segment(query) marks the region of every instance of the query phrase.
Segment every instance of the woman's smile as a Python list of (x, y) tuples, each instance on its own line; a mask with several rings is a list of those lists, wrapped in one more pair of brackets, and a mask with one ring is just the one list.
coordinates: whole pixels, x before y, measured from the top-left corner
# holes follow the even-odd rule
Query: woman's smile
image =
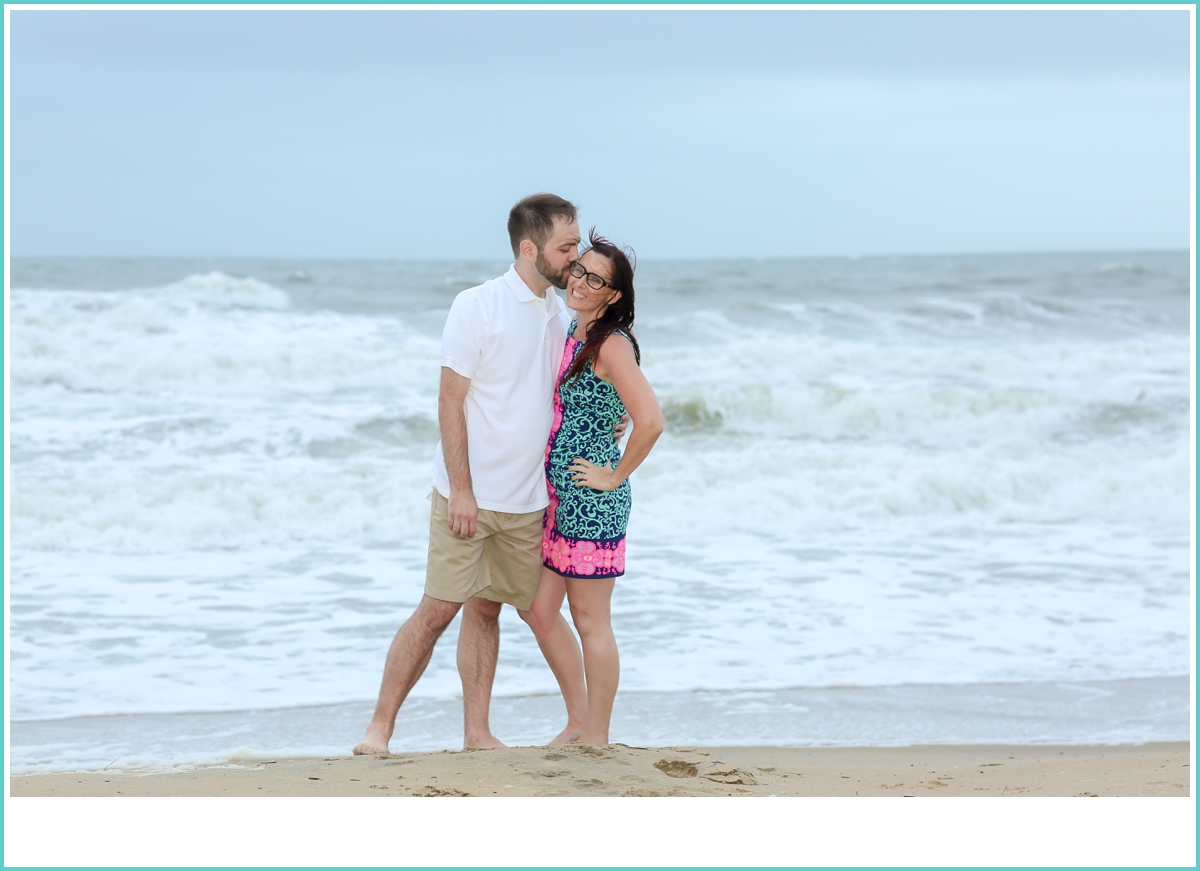
[[(582, 258), (571, 265), (571, 278), (568, 283), (567, 296), (571, 308), (578, 312), (597, 309), (601, 312), (611, 303), (614, 293), (610, 283), (611, 268), (604, 258), (598, 257), (591, 252), (586, 252)], [(600, 284), (600, 288), (593, 285)]]

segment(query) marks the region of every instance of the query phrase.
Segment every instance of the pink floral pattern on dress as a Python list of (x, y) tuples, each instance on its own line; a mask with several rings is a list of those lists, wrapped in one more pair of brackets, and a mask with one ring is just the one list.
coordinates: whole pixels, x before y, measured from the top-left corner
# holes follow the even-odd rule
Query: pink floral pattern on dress
[(575, 541), (562, 536), (553, 527), (551, 510), (547, 509), (541, 548), (543, 564), (566, 576), (585, 577), (609, 577), (623, 574), (625, 567), (625, 539), (613, 543), (600, 543), (586, 540)]
[(621, 574), (625, 572), (625, 562), (626, 544), (623, 538), (613, 551), (612, 558), (612, 568), (614, 573)]
[(596, 574), (597, 570), (597, 564), (596, 543), (589, 541), (581, 541), (576, 544), (572, 551), (571, 568), (574, 574), (589, 576)]

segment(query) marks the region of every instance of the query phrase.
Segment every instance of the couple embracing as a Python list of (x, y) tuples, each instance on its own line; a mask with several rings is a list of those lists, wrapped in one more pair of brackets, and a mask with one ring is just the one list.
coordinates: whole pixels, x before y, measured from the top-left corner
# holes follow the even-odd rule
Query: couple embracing
[[(624, 251), (592, 231), (583, 254), (575, 206), (556, 195), (538, 193), (514, 205), (507, 224), (515, 262), (505, 275), (460, 293), (452, 305), (443, 334), (438, 411), (441, 438), (435, 454), (427, 577), (421, 603), (396, 634), (388, 651), (377, 707), (355, 755), (386, 754), (400, 706), (427, 666), (437, 640), (460, 609), (464, 611), (456, 656), (463, 688), (464, 748), (505, 746), (490, 732), (488, 715), (499, 644), (498, 618), (503, 603), (512, 604), (531, 628), (564, 696), (568, 724), (551, 743), (606, 744), (619, 674), (618, 652), (611, 625), (610, 604), (616, 578), (624, 574), (626, 525), (631, 503), (628, 477), (645, 458), (664, 427), (660, 405), (640, 369), (640, 351), (631, 330), (634, 318), (633, 265)], [(617, 448), (627, 413), (635, 425), (624, 454)], [(566, 597), (579, 641), (560, 611)], [(553, 288), (563, 289), (572, 318)]]

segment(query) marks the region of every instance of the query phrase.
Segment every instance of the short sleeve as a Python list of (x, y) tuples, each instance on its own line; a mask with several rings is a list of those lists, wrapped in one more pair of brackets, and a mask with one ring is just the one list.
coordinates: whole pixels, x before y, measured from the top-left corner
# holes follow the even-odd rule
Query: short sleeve
[(481, 359), (484, 345), (485, 325), (479, 301), (472, 291), (464, 291), (454, 298), (443, 332), (441, 351), (441, 365), (449, 368), (466, 378), (472, 378)]

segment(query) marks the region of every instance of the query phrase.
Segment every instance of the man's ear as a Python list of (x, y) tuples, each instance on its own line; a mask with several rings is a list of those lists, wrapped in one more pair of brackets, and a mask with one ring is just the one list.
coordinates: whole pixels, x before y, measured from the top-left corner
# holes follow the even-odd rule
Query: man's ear
[(519, 251), (522, 256), (531, 261), (536, 261), (537, 257), (537, 248), (531, 239), (523, 239), (519, 245)]

